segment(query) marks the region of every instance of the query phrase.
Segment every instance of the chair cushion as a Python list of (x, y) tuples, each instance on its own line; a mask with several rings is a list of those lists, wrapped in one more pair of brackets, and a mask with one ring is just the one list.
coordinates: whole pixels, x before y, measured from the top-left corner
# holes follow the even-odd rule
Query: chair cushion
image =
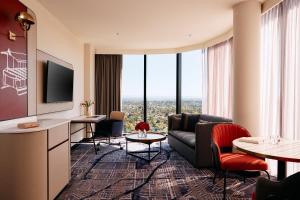
[(268, 169), (268, 165), (267, 164), (264, 160), (254, 157), (250, 155), (239, 153), (224, 153), (220, 155), (220, 159), (221, 167), (223, 170), (237, 171), (248, 170), (266, 170)]
[(170, 131), (169, 134), (181, 141), (192, 148), (195, 148), (195, 139), (196, 141), (195, 133), (193, 132), (178, 131), (174, 130), (175, 131)]

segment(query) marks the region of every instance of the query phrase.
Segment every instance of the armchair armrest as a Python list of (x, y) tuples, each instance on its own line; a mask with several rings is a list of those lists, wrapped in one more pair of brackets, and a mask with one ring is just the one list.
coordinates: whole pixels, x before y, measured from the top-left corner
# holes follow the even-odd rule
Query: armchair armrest
[(271, 181), (265, 178), (259, 178), (256, 185), (256, 198), (257, 200), (274, 199), (280, 199), (278, 195), (279, 195), (281, 190), (280, 185), (280, 183), (278, 182)]
[(256, 200), (266, 199), (270, 200), (270, 199), (274, 200), (275, 199), (300, 199), (299, 185), (300, 181), (300, 172), (298, 172), (290, 176), (279, 182), (277, 181), (272, 181), (262, 177), (258, 179), (256, 186)]

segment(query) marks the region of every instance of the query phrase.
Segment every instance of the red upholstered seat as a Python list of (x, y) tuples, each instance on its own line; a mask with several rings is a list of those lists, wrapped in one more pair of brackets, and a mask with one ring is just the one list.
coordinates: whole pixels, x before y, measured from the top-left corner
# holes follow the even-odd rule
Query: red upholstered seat
[(268, 167), (267, 163), (263, 160), (246, 154), (238, 153), (224, 153), (220, 155), (221, 167), (224, 170), (236, 171), (239, 170), (259, 170), (263, 171), (268, 169)]
[(238, 138), (243, 137), (250, 137), (249, 132), (244, 128), (238, 125), (234, 124), (219, 124), (214, 127), (212, 135), (213, 141), (216, 145), (218, 149), (218, 155), (221, 169), (225, 170), (234, 171), (241, 170), (239, 171), (248, 170), (261, 170), (263, 171), (268, 169), (267, 163), (263, 160), (250, 155), (239, 153), (222, 153), (221, 150), (223, 148), (232, 148), (232, 141)]
[(232, 142), (234, 140), (241, 137), (250, 137), (249, 132), (244, 128), (238, 125), (234, 124), (219, 124), (213, 127), (212, 134), (212, 146), (213, 158), (215, 169), (215, 174), (213, 180), (213, 184), (215, 181), (217, 170), (220, 170), (224, 176), (224, 189), (223, 194), (224, 194), (223, 198), (226, 199), (226, 173), (229, 171), (236, 171), (255, 170), (264, 171), (269, 175), (267, 171), (268, 167), (267, 163), (263, 160), (250, 155), (245, 154), (241, 153), (232, 153), (231, 150), (233, 145)]

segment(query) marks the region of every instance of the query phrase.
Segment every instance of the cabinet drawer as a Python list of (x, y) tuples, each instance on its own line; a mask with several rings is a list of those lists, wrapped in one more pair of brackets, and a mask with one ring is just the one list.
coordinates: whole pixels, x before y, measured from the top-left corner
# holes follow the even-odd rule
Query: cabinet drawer
[(49, 199), (51, 200), (55, 198), (63, 189), (67, 184), (69, 180), (69, 143), (68, 141), (56, 147), (48, 152), (49, 154), (49, 167), (48, 171), (49, 175)]
[(69, 125), (70, 124), (66, 123), (50, 129), (48, 131), (48, 149), (50, 149), (59, 144), (63, 142), (69, 138)]

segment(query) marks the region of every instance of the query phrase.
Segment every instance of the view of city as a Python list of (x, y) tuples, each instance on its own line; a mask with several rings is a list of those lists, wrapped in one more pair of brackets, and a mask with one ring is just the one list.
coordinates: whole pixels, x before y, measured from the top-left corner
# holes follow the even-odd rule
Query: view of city
[[(176, 54), (153, 54), (147, 55), (146, 64), (146, 77), (144, 77), (144, 55), (124, 55), (123, 58), (122, 81), (122, 111), (126, 114), (124, 129), (124, 133), (129, 133), (135, 130), (135, 125), (139, 122), (144, 120), (144, 106), (143, 104), (144, 92), (146, 92), (147, 106), (147, 121), (151, 127), (151, 131), (158, 132), (167, 132), (168, 119), (168, 115), (176, 113)], [(204, 52), (199, 50), (182, 53), (182, 77), (181, 112), (192, 113), (201, 113), (202, 107), (201, 99), (202, 91), (202, 84), (201, 79), (202, 75), (202, 57), (204, 56)], [(146, 79), (146, 91), (144, 91), (144, 79)]]
[[(176, 102), (173, 100), (151, 100), (147, 102), (147, 121), (150, 125), (151, 131), (158, 132), (167, 132), (168, 115), (176, 113)], [(138, 122), (143, 121), (143, 101), (138, 99), (130, 98), (125, 98), (122, 102), (122, 111), (126, 113), (125, 121), (124, 132), (127, 133), (134, 131), (135, 126)], [(201, 99), (188, 99), (182, 101), (182, 112), (195, 113), (201, 113)]]

